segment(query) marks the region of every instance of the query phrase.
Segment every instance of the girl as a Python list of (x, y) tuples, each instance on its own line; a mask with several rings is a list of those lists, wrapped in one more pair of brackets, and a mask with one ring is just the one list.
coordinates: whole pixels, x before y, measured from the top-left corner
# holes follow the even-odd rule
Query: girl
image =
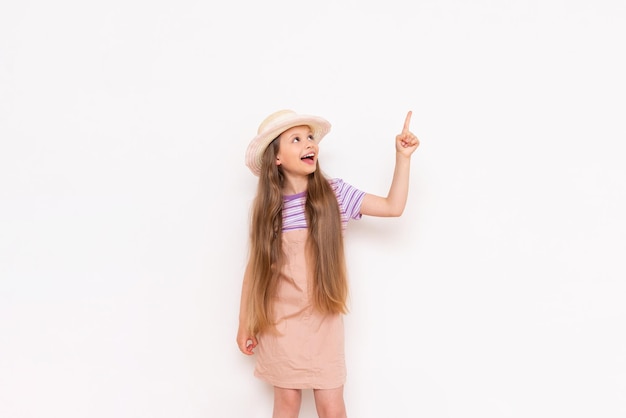
[(313, 389), (316, 408), (320, 418), (346, 418), (343, 396), (345, 373), (343, 316), (347, 311), (346, 302), (348, 291), (343, 244), (343, 233), (349, 219), (358, 219), (363, 215), (392, 217), (401, 215), (405, 207), (409, 182), (410, 158), (419, 145), (417, 137), (409, 131), (411, 112), (407, 114), (402, 131), (395, 139), (396, 157), (395, 169), (388, 195), (383, 197), (365, 193), (339, 179), (327, 179), (319, 169), (319, 143), (330, 130), (330, 123), (321, 117), (298, 114), (290, 110), (282, 110), (272, 114), (263, 121), (247, 149), (246, 164), (259, 179), (257, 193), (252, 209), (249, 259), (243, 280), (237, 341), (240, 350), (247, 355), (256, 354), (255, 376), (274, 386), (274, 418), (298, 417), (303, 389)]

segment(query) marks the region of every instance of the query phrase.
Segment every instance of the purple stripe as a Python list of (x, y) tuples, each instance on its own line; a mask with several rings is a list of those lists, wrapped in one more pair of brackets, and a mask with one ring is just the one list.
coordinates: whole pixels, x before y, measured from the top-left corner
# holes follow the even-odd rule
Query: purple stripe
[[(331, 179), (329, 182), (334, 191), (337, 198), (341, 213), (343, 230), (347, 227), (347, 224), (350, 219), (361, 219), (360, 208), (365, 193), (340, 179)], [(307, 229), (307, 224), (305, 214), (305, 208), (306, 194), (302, 193), (297, 195), (285, 196), (283, 210), (283, 231), (299, 229)]]

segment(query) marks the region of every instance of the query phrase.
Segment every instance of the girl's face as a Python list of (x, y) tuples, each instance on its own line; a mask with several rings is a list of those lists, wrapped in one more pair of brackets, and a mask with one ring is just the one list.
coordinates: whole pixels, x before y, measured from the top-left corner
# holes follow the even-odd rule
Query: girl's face
[(284, 132), (278, 137), (279, 143), (279, 150), (276, 157), (276, 165), (280, 165), (286, 176), (306, 176), (316, 171), (319, 148), (317, 139), (313, 137), (311, 129), (307, 126), (298, 126), (289, 129)]

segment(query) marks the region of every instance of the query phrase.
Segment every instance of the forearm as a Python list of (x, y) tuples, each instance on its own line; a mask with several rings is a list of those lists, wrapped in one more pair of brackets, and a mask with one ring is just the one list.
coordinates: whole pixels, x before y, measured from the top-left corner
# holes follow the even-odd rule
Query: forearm
[(367, 193), (363, 199), (360, 210), (363, 215), (382, 217), (396, 217), (402, 214), (406, 205), (409, 186), (410, 162), (410, 156), (405, 156), (400, 153), (396, 153), (396, 163), (390, 188), (386, 197), (379, 196)]
[(249, 266), (247, 266), (244, 274), (244, 278), (242, 284), (240, 300), (239, 323), (247, 326), (248, 316), (248, 308), (250, 293), (250, 275)]
[(407, 200), (409, 187), (410, 167), (411, 158), (397, 152), (393, 177), (388, 194), (386, 199), (390, 216), (400, 216), (403, 212), (405, 208)]
[(249, 265), (248, 265), (245, 272), (242, 287), (240, 306), (239, 323), (236, 341), (241, 352), (247, 355), (253, 355), (253, 350), (257, 345), (257, 341), (256, 336), (252, 334), (248, 316), (248, 304), (250, 295), (251, 283), (249, 271)]

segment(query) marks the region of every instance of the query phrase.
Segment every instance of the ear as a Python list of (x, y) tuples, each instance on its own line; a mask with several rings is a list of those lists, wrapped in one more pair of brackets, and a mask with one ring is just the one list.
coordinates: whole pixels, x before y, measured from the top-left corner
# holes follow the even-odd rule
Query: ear
[(280, 158), (278, 157), (276, 157), (275, 163), (278, 167), (279, 166), (281, 165)]

